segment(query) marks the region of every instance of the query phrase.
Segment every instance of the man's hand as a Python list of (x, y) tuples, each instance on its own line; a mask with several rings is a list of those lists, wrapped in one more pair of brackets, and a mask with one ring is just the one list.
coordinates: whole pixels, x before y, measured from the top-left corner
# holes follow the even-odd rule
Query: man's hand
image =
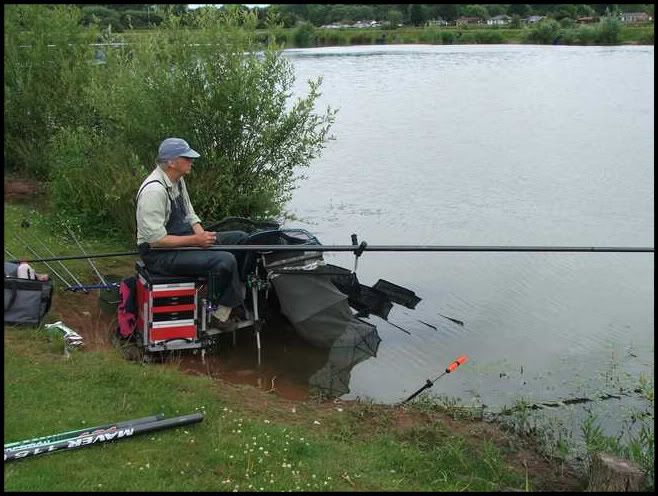
[(202, 248), (208, 248), (215, 244), (216, 236), (216, 232), (206, 231), (202, 231), (195, 234), (194, 236), (196, 240), (196, 245)]

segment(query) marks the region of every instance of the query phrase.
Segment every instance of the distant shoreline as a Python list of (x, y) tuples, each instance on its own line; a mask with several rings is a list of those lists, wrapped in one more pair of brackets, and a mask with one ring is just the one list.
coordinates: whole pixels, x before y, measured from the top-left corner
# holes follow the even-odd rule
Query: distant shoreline
[[(282, 28), (274, 31), (259, 29), (254, 32), (255, 42), (265, 45), (272, 37), (286, 49), (293, 48), (312, 48), (371, 45), (408, 45), (418, 44), (441, 45), (466, 45), (507, 44), (526, 45), (531, 44), (565, 46), (595, 46), (654, 45), (654, 25), (646, 26), (621, 26), (618, 36), (618, 43), (599, 43), (592, 39), (585, 43), (573, 38), (567, 39), (568, 30), (558, 36), (557, 42), (546, 42), (534, 41), (530, 43), (524, 41), (529, 28), (485, 27), (468, 26), (464, 27), (404, 27), (396, 29), (366, 28), (343, 28), (339, 29), (319, 28)], [(149, 30), (134, 30), (116, 33), (128, 41), (153, 31)]]

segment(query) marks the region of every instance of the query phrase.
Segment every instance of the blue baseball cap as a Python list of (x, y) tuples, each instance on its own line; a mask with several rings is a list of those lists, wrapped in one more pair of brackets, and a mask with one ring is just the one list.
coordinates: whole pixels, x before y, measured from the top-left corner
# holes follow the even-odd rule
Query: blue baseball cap
[(180, 138), (166, 138), (160, 145), (158, 151), (158, 160), (168, 160), (179, 157), (197, 158), (201, 156), (199, 153), (192, 149), (186, 141)]

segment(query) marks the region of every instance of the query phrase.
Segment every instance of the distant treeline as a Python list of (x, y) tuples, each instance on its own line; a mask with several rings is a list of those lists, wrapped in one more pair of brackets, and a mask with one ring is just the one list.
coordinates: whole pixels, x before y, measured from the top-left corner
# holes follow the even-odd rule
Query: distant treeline
[[(290, 28), (302, 23), (309, 23), (316, 27), (334, 23), (352, 23), (363, 20), (376, 20), (392, 26), (423, 26), (429, 21), (441, 18), (447, 22), (453, 22), (461, 16), (478, 17), (485, 19), (499, 15), (507, 15), (516, 19), (520, 19), (533, 15), (544, 16), (559, 21), (566, 19), (576, 19), (580, 17), (614, 16), (622, 12), (644, 12), (654, 17), (654, 4), (276, 4), (264, 7), (249, 8), (243, 5), (225, 4), (220, 9), (228, 8), (256, 12), (258, 21), (256, 28), (266, 28), (268, 21), (275, 14), (278, 21), (285, 28)], [(159, 26), (168, 11), (180, 15), (183, 23), (192, 21), (193, 17), (200, 15), (204, 9), (216, 9), (217, 7), (207, 6), (192, 10), (188, 8), (188, 4), (74, 4), (80, 7), (83, 13), (82, 23), (97, 23), (104, 28), (111, 25), (114, 32), (132, 28), (145, 28)]]

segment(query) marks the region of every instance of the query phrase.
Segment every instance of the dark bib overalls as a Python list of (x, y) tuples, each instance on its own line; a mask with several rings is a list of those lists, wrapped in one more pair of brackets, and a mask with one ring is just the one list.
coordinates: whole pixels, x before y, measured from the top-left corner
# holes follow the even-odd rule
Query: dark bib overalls
[[(194, 250), (192, 251), (175, 251), (169, 252), (151, 251), (141, 257), (149, 271), (160, 274), (166, 275), (200, 277), (207, 277), (211, 274), (215, 275), (221, 295), (217, 303), (224, 306), (235, 307), (243, 303), (244, 295), (243, 283), (240, 281), (238, 264), (234, 255), (228, 251)], [(171, 210), (171, 214), (165, 226), (168, 235), (188, 235), (195, 234), (187, 218), (187, 213), (181, 193), (174, 200), (167, 189)], [(246, 233), (239, 231), (231, 231), (217, 234), (216, 244), (239, 244), (247, 237)], [(156, 182), (167, 188), (161, 181), (155, 180), (144, 185), (144, 187), (152, 182)], [(138, 199), (143, 188), (137, 194)]]

